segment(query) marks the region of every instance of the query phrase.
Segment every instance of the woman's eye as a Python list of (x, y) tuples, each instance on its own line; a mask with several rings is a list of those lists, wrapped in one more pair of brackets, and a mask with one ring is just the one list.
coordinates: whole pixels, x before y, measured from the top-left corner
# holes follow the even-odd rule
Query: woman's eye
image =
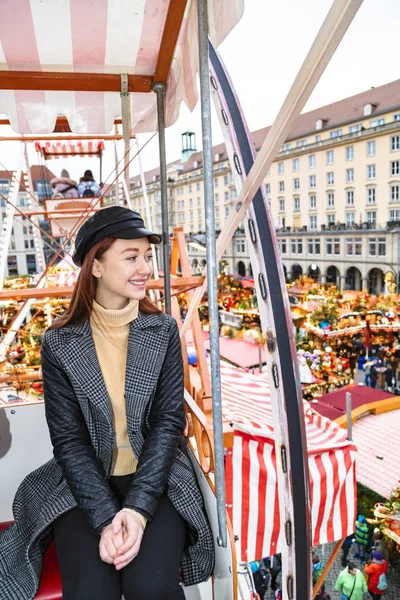
[(152, 255), (148, 255), (150, 256), (146, 256), (145, 258), (148, 262), (152, 261), (153, 257)]
[(135, 256), (131, 256), (130, 258), (129, 256), (127, 260), (136, 260), (137, 257)]

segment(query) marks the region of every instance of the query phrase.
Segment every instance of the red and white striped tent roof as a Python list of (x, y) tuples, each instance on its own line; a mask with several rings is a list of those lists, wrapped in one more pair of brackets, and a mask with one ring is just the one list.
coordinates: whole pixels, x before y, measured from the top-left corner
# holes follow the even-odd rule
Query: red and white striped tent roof
[[(274, 443), (274, 431), (268, 379), (265, 374), (255, 375), (221, 364), (223, 410), (224, 418), (231, 422), (234, 430), (234, 445), (228, 452), (226, 467), (227, 493), (227, 502), (235, 533), (239, 536), (237, 551), (239, 560), (251, 561), (280, 552), (281, 545), (278, 492)], [(356, 493), (355, 462), (357, 451), (354, 444), (348, 442), (345, 431), (329, 420), (315, 413), (308, 403), (304, 401), (310, 480), (313, 544), (326, 543), (341, 539), (353, 533), (356, 513)]]
[[(121, 116), (120, 74), (129, 75), (132, 128), (136, 132), (156, 130), (156, 96), (151, 90), (154, 78), (167, 84), (166, 107), (166, 125), (171, 125), (177, 118), (181, 101), (193, 109), (197, 101), (196, 74), (198, 68), (197, 3), (192, 0), (63, 0), (2, 0), (0, 26), (0, 112), (7, 115), (14, 130), (26, 134), (41, 134), (53, 132), (57, 116), (62, 115), (66, 117), (73, 132), (81, 134), (110, 132), (116, 118)], [(242, 16), (245, 0), (209, 0), (209, 33), (214, 46), (218, 46)], [(51, 82), (47, 88), (44, 79), (46, 73)], [(66, 86), (66, 74), (70, 75)]]
[(79, 156), (83, 157), (96, 156), (100, 157), (102, 152), (104, 149), (104, 142), (100, 140), (95, 140), (79, 141), (75, 140), (69, 141), (44, 141), (35, 143), (35, 148), (44, 158), (46, 160), (50, 158), (64, 158), (70, 156)]

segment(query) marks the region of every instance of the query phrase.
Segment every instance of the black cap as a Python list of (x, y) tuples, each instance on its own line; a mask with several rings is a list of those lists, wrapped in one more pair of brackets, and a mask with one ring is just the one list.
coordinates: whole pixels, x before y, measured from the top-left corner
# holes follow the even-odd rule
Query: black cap
[(80, 228), (77, 234), (75, 244), (75, 250), (72, 257), (73, 261), (77, 266), (81, 267), (86, 256), (90, 249), (101, 240), (106, 237), (110, 237), (122, 239), (136, 239), (144, 237), (148, 237), (150, 244), (159, 244), (161, 241), (161, 236), (146, 229), (141, 215), (137, 212), (124, 207), (112, 206), (97, 212), (88, 219)]

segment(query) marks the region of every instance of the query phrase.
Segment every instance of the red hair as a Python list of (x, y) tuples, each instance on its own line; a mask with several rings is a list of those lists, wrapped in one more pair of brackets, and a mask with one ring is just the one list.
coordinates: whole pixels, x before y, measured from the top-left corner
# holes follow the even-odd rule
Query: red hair
[[(100, 259), (104, 254), (115, 242), (117, 238), (106, 237), (101, 240), (90, 250), (85, 258), (79, 274), (79, 276), (72, 295), (70, 304), (65, 313), (55, 320), (48, 329), (53, 329), (68, 326), (79, 325), (89, 318), (92, 313), (97, 284), (97, 279), (92, 273), (93, 263), (95, 259)], [(144, 313), (151, 314), (158, 314), (162, 312), (151, 302), (148, 296), (139, 301), (139, 310)]]

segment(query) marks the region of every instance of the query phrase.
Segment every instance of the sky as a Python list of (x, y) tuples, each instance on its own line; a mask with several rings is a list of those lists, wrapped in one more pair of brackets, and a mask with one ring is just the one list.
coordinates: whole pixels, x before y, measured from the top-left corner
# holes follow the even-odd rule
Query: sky
[[(274, 120), (318, 31), (332, 4), (332, 0), (245, 0), (245, 11), (242, 19), (224, 42), (219, 49), (241, 103), (244, 114), (251, 131), (270, 125)], [(358, 12), (306, 105), (303, 113), (399, 78), (398, 59), (400, 52), (400, 0), (364, 0)], [(178, 121), (166, 131), (167, 161), (178, 161), (181, 151), (181, 134), (188, 129), (196, 132), (197, 150), (201, 150), (201, 126), (199, 104), (192, 114), (183, 104)], [(72, 177), (77, 178), (87, 168), (91, 168), (98, 179), (99, 160), (74, 158), (62, 161), (48, 161), (48, 167), (57, 173), (63, 167), (68, 168)], [(156, 136), (141, 153), (143, 166), (147, 170), (158, 166), (158, 145)], [(10, 170), (15, 166), (17, 151), (15, 143), (3, 142), (0, 146), (0, 161)], [(112, 170), (114, 163), (114, 147), (110, 144), (105, 152), (103, 171), (107, 176)], [(215, 114), (213, 120), (213, 143), (224, 141)], [(135, 175), (140, 171), (136, 159), (132, 164), (130, 175)], [(138, 138), (141, 147), (151, 135), (141, 134)], [(32, 152), (30, 160), (37, 163), (36, 153)], [(122, 157), (122, 144), (119, 151)]]

